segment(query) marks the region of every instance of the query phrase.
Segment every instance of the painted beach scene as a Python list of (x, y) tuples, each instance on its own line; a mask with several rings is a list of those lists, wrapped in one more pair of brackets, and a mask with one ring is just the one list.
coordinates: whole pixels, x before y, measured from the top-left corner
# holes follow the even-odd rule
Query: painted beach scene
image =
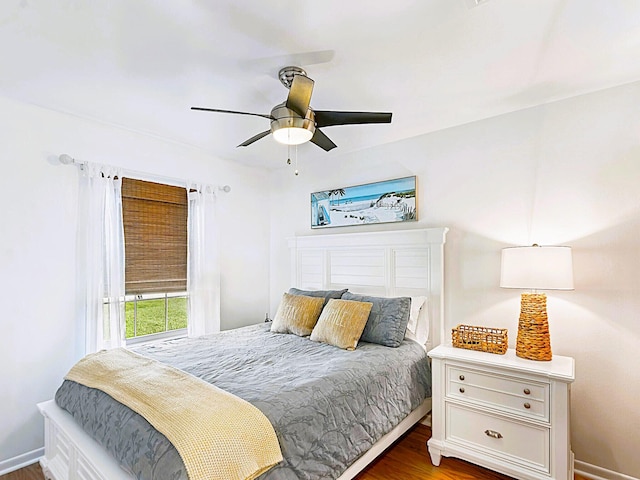
[(416, 176), (411, 176), (391, 180), (311, 193), (311, 228), (321, 228), (367, 224), (413, 221), (417, 220), (416, 201)]

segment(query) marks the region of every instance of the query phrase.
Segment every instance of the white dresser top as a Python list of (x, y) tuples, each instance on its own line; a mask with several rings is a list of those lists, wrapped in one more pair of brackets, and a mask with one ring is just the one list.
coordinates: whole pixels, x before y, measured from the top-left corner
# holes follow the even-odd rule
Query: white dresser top
[(518, 357), (514, 349), (508, 349), (504, 355), (495, 354), (454, 347), (450, 345), (440, 345), (428, 352), (429, 357), (439, 359), (445, 359), (458, 360), (486, 366), (504, 368), (502, 369), (545, 376), (545, 377), (563, 382), (570, 383), (575, 380), (575, 367), (574, 358), (554, 355), (551, 361), (537, 361), (525, 359)]

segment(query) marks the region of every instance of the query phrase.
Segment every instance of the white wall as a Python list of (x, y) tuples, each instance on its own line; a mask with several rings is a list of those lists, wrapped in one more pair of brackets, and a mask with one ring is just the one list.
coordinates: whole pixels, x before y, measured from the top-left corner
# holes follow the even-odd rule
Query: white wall
[(32, 458), (43, 445), (43, 422), (35, 407), (37, 403), (51, 398), (71, 365), (82, 355), (84, 342), (82, 322), (74, 317), (76, 212), (78, 181), (76, 167), (59, 165), (55, 160), (60, 153), (67, 153), (80, 160), (123, 166), (128, 169), (181, 179), (191, 179), (216, 185), (230, 184), (232, 191), (218, 194), (218, 216), (220, 225), (222, 258), (221, 299), (222, 328), (226, 329), (261, 321), (268, 305), (268, 246), (269, 222), (255, 207), (265, 202), (264, 171), (239, 166), (214, 158), (192, 148), (16, 102), (0, 97), (0, 266), (0, 286), (2, 309), (0, 320), (0, 472)]
[(418, 176), (419, 222), (400, 227), (446, 226), (451, 228), (445, 248), (446, 316), (449, 328), (461, 323), (508, 328), (511, 345), (515, 340), (519, 307), (519, 291), (499, 288), (500, 248), (511, 245), (572, 245), (574, 254), (575, 292), (547, 292), (553, 353), (575, 357), (577, 378), (572, 391), (572, 446), (578, 460), (611, 471), (640, 478), (640, 458), (636, 452), (640, 439), (640, 410), (635, 407), (640, 394), (640, 320), (640, 119), (640, 82), (492, 118), (341, 157), (329, 154), (323, 159), (301, 159), (301, 176), (295, 177), (289, 169), (272, 172), (271, 287), (271, 312), (275, 312), (281, 293), (289, 287), (288, 253), (285, 240), (287, 236), (375, 230), (397, 228), (393, 224), (313, 230), (309, 226), (309, 192), (342, 187), (414, 174)]

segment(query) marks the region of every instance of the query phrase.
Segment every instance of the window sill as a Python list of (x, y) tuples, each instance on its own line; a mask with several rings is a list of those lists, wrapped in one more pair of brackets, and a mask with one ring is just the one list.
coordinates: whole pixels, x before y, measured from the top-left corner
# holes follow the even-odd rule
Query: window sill
[(138, 345), (160, 341), (185, 337), (187, 336), (187, 329), (183, 328), (169, 331), (146, 335), (126, 339), (126, 346)]

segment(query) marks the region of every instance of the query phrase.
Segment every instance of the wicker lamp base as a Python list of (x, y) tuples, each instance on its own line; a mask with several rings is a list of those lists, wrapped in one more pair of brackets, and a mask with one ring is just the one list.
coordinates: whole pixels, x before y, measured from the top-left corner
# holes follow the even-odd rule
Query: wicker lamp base
[(543, 293), (521, 293), (521, 310), (519, 320), (516, 347), (516, 355), (522, 358), (540, 361), (550, 361), (552, 356), (546, 305), (546, 295)]

